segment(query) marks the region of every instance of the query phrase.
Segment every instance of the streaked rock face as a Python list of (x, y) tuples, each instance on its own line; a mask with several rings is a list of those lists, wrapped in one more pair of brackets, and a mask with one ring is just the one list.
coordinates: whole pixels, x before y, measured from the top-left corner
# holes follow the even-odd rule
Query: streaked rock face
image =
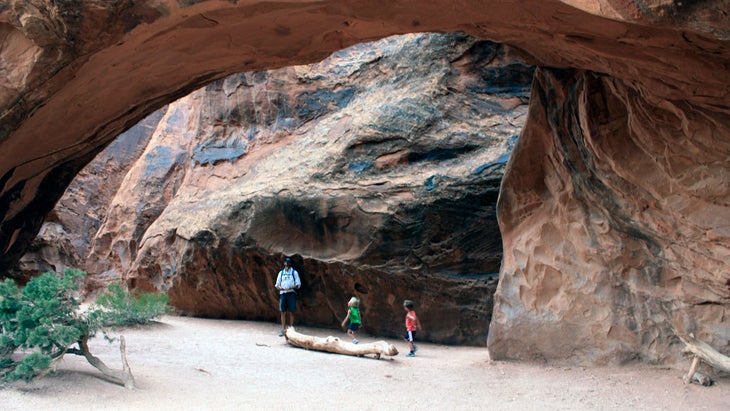
[[(703, 339), (719, 349), (728, 350), (728, 328), (730, 210), (728, 206), (730, 123), (714, 108), (638, 95), (634, 89), (620, 81), (590, 73), (567, 73), (544, 69), (536, 74), (528, 122), (516, 147), (502, 187), (499, 216), (506, 249), (493, 325), (499, 332), (490, 333), (490, 350), (511, 358), (550, 359), (543, 352), (569, 361), (606, 363), (631, 361), (666, 362), (676, 356), (676, 332), (686, 330), (703, 335)], [(518, 301), (523, 307), (518, 313), (511, 308)], [(691, 123), (691, 137), (684, 134)], [(655, 139), (659, 129), (664, 141)]]
[[(50, 210), (77, 172), (117, 135), (163, 105), (208, 82), (238, 72), (313, 62), (344, 46), (393, 34), (417, 31), (464, 31), (478, 38), (503, 42), (522, 50), (541, 70), (521, 144), (547, 149), (541, 158), (518, 147), (504, 182), (499, 214), (506, 252), (489, 345), (493, 358), (542, 358), (567, 362), (669, 361), (682, 347), (669, 331), (691, 332), (727, 354), (728, 278), (728, 154), (727, 141), (730, 46), (729, 4), (722, 0), (697, 2), (635, 1), (468, 1), (382, 2), (358, 1), (273, 3), (140, 1), (132, 4), (113, 1), (84, 1), (67, 3), (10, 1), (0, 7), (2, 58), (0, 153), (0, 270), (8, 276)], [(563, 331), (559, 340), (537, 338), (535, 323), (543, 330)]]
[(65, 268), (84, 268), (95, 237), (103, 221), (107, 218), (108, 208), (126, 174), (148, 144), (165, 110), (159, 110), (121, 135), (80, 172), (69, 186), (51, 213), (47, 216), (38, 236), (20, 261), (16, 277), (29, 278), (48, 271), (63, 272)]
[[(401, 336), (403, 299), (416, 299), (427, 327), (421, 338), (443, 342), (485, 345), (502, 253), (495, 207), (504, 167), (525, 117), (533, 69), (506, 47), (460, 35), (408, 35), (346, 49), (315, 65), (237, 75), (217, 82), (169, 106), (160, 120), (151, 139), (124, 177), (105, 178), (104, 173), (85, 172), (62, 199), (53, 227), (80, 216), (90, 204), (82, 202), (76, 211), (65, 206), (105, 181), (120, 188), (97, 212), (106, 213), (98, 219), (88, 258), (76, 258), (91, 275), (90, 289), (109, 281), (123, 280), (136, 288), (166, 290), (178, 311), (197, 316), (276, 320), (278, 315), (273, 285), (283, 255), (293, 255), (304, 280), (299, 318), (303, 323), (337, 327), (352, 294), (362, 299), (366, 331), (378, 335)], [(110, 148), (88, 168), (98, 171), (134, 142), (135, 133)], [(58, 236), (48, 236), (49, 250), (58, 249)], [(26, 262), (37, 260), (26, 254)]]

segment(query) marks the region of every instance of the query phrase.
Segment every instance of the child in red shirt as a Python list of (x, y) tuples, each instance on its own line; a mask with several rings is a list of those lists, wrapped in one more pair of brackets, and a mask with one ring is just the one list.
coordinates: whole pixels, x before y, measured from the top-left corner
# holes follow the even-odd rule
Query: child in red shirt
[(413, 309), (414, 305), (413, 301), (409, 300), (405, 300), (403, 304), (405, 311), (407, 312), (405, 320), (406, 331), (405, 336), (405, 341), (409, 343), (410, 352), (406, 355), (409, 357), (414, 357), (418, 347), (414, 343), (414, 339), (416, 331), (421, 329), (420, 323), (416, 314)]

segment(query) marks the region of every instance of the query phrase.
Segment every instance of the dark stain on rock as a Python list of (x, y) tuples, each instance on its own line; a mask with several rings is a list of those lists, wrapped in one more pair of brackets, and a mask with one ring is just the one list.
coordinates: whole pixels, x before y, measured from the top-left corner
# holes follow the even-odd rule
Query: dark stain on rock
[(291, 30), (289, 27), (285, 26), (279, 25), (274, 30), (277, 35), (282, 36), (288, 36), (291, 34)]

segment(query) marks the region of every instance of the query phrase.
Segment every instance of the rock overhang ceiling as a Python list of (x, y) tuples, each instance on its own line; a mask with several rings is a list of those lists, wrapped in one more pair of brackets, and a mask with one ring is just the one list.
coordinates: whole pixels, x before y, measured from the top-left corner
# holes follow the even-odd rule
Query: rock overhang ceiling
[[(155, 109), (208, 82), (236, 72), (312, 62), (348, 45), (393, 34), (418, 31), (464, 31), (477, 37), (503, 42), (521, 49), (534, 65), (550, 68), (539, 72), (528, 125), (506, 178), (499, 208), (506, 253), (490, 349), (497, 357), (530, 358), (536, 351), (553, 358), (602, 361), (619, 356), (661, 361), (676, 352), (673, 328), (696, 332), (717, 346), (727, 345), (728, 285), (728, 153), (730, 38), (729, 5), (721, 0), (684, 4), (662, 1), (440, 1), (424, 2), (336, 1), (273, 3), (267, 2), (84, 1), (61, 6), (53, 2), (9, 1), (0, 11), (4, 73), (0, 95), (3, 110), (0, 134), (0, 245), (3, 271), (15, 263), (70, 180), (107, 143)], [(568, 347), (545, 347), (541, 337), (525, 338), (520, 331), (536, 324), (579, 337)], [(607, 280), (585, 287), (584, 272), (600, 273)], [(529, 238), (553, 239), (553, 247), (529, 242)], [(568, 301), (586, 309), (578, 315), (565, 305)], [(550, 217), (565, 224), (558, 227), (544, 223)], [(594, 346), (577, 352), (570, 350), (575, 344)], [(515, 353), (517, 339), (527, 348)]]

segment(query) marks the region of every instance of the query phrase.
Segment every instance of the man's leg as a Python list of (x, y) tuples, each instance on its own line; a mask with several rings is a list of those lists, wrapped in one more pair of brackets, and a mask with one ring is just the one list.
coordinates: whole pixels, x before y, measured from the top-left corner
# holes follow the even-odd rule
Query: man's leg
[(287, 309), (289, 312), (289, 321), (290, 327), (294, 327), (294, 314), (296, 310), (296, 294), (294, 293), (289, 293), (288, 295), (289, 299), (287, 302)]
[(282, 336), (284, 335), (285, 325), (285, 318), (286, 313), (282, 311), (280, 315), (281, 317), (281, 330), (279, 335)]
[(286, 312), (285, 299), (283, 294), (280, 294), (279, 297), (280, 320), (281, 322), (281, 330), (279, 336), (284, 336), (285, 326), (285, 318)]

